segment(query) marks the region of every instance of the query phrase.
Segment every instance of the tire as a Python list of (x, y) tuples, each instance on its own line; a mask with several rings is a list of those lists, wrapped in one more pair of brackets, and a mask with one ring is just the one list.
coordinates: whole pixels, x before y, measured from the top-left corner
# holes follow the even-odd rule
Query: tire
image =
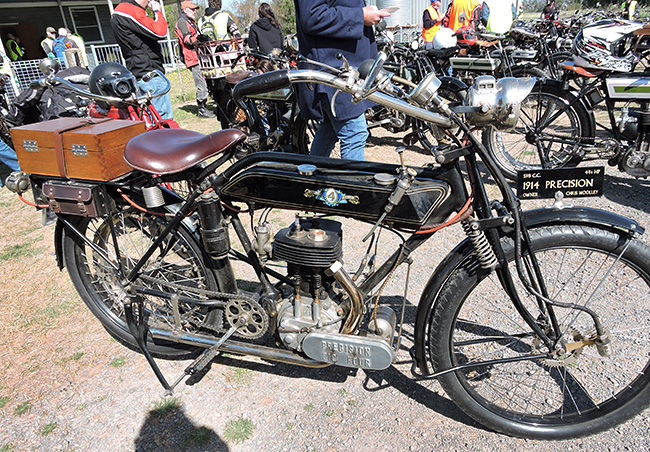
[[(115, 212), (110, 219), (114, 222), (121, 260), (117, 261), (115, 248), (110, 233), (109, 218), (68, 217), (69, 219), (88, 240), (96, 244), (110, 257), (111, 263), (123, 267), (122, 275), (73, 233), (64, 228), (63, 247), (65, 263), (72, 282), (83, 300), (93, 314), (113, 337), (134, 350), (140, 351), (135, 340), (129, 331), (125, 320), (123, 302), (126, 297), (125, 289), (120, 282), (165, 226), (165, 220), (159, 217), (134, 211)], [(195, 289), (218, 290), (213, 274), (207, 266), (199, 245), (189, 233), (180, 228), (175, 230), (149, 260), (142, 274), (181, 286), (185, 285)], [(170, 299), (149, 295), (140, 295), (144, 298), (147, 327), (171, 328), (175, 324)], [(197, 348), (175, 343), (158, 341), (148, 336), (147, 345), (153, 355), (164, 358), (185, 358), (194, 354)], [(198, 322), (208, 322), (209, 310), (180, 302), (181, 322), (181, 332), (199, 332)], [(189, 291), (173, 289), (166, 285), (140, 279), (136, 284), (160, 292), (175, 292), (180, 296), (199, 297)], [(213, 311), (210, 320), (218, 313)]]
[[(626, 237), (616, 232), (589, 226), (550, 226), (533, 229), (530, 233), (551, 298), (558, 301), (586, 305), (596, 313), (611, 335), (611, 357), (601, 357), (592, 343), (556, 359), (544, 359), (485, 365), (445, 374), (438, 379), (448, 395), (469, 415), (484, 426), (509, 435), (546, 440), (575, 438), (604, 431), (629, 419), (650, 405), (650, 364), (648, 355), (650, 306), (650, 247), (638, 240), (626, 241)], [(497, 274), (478, 270), (475, 254), (469, 253), (453, 271), (441, 290), (428, 319), (425, 349), (430, 363), (436, 372), (473, 361), (482, 361), (546, 352), (535, 335), (518, 314), (499, 282)], [(588, 340), (595, 331), (592, 318), (583, 312), (562, 308), (554, 308), (560, 327), (572, 341)], [(539, 322), (544, 318), (532, 296), (528, 296), (517, 279), (522, 301)], [(514, 272), (512, 241), (504, 240), (506, 253)]]
[(305, 155), (309, 155), (311, 144), (313, 142), (314, 136), (319, 126), (319, 122), (314, 120), (306, 120), (300, 115), (298, 115), (295, 120), (291, 131), (292, 143), (292, 149), (294, 153)]
[(483, 142), (490, 154), (507, 178), (516, 180), (518, 171), (576, 166), (583, 160), (584, 147), (595, 134), (588, 112), (581, 102), (577, 102), (564, 110), (554, 121), (542, 127), (541, 122), (566, 105), (573, 97), (570, 93), (564, 92), (558, 86), (542, 83), (541, 88), (536, 86), (521, 104), (521, 113), (517, 124), (512, 131), (498, 131), (492, 127), (486, 129), (483, 133)]

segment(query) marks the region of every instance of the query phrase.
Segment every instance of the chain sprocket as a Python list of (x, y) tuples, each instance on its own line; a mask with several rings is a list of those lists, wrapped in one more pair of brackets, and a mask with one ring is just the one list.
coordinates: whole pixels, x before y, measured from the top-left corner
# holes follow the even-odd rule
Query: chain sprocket
[(269, 327), (269, 316), (265, 309), (256, 301), (249, 298), (245, 299), (231, 299), (226, 303), (225, 312), (226, 321), (230, 325), (234, 325), (242, 316), (245, 322), (244, 326), (238, 329), (234, 335), (249, 339), (256, 339), (261, 337), (265, 334)]

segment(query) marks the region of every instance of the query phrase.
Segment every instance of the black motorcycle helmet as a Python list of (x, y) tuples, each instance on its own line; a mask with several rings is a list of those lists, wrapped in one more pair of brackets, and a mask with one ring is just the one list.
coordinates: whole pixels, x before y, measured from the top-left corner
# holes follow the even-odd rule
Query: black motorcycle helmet
[[(113, 62), (107, 62), (99, 65), (94, 69), (90, 75), (89, 82), (90, 91), (95, 94), (125, 99), (137, 92), (137, 83), (135, 77), (127, 68), (120, 64)], [(103, 109), (109, 110), (111, 105), (98, 100), (97, 104)], [(114, 106), (120, 107), (125, 104), (113, 104)]]

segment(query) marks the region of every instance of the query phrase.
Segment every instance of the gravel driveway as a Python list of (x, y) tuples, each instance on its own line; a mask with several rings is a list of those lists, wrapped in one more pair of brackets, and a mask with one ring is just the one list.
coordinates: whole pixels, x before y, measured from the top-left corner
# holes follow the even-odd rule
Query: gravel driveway
[[(166, 397), (143, 357), (112, 341), (77, 296), (65, 272), (60, 273), (56, 267), (52, 244), (53, 226), (40, 227), (40, 215), (4, 189), (0, 191), (0, 201), (6, 212), (0, 228), (0, 257), (3, 267), (0, 277), (0, 376), (0, 451), (175, 451), (179, 450), (247, 452), (274, 451), (453, 451), (476, 450), (539, 451), (574, 450), (599, 451), (650, 450), (650, 413), (644, 413), (627, 424), (595, 437), (558, 443), (513, 439), (484, 429), (461, 412), (446, 396), (437, 382), (419, 383), (410, 378), (409, 348), (412, 344), (412, 328), (407, 327), (396, 365), (382, 372), (367, 372), (335, 367), (315, 370), (232, 356), (218, 358), (200, 381), (179, 385), (173, 399)], [(650, 186), (646, 180), (636, 180), (607, 167), (605, 196), (573, 202), (615, 211), (650, 227)], [(433, 268), (462, 236), (459, 226), (443, 232), (425, 248), (415, 252), (406, 314), (412, 317), (419, 294)], [(367, 158), (397, 161), (391, 150), (399, 143), (389, 137), (373, 139)], [(173, 380), (187, 367), (188, 361), (158, 362), (168, 379)], [(345, 224), (344, 245), (350, 245), (368, 229)], [(404, 272), (399, 272), (385, 293), (396, 296), (401, 294)], [(407, 162), (415, 165), (429, 159), (413, 148), (406, 151)], [(534, 207), (547, 202), (526, 201), (524, 207)]]

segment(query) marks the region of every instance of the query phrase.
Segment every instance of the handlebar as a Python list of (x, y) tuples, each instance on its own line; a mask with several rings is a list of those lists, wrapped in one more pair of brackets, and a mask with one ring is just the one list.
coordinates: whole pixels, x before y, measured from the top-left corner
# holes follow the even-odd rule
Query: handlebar
[(362, 85), (357, 81), (352, 84), (346, 74), (341, 74), (309, 69), (288, 70), (284, 69), (261, 74), (244, 80), (235, 85), (232, 92), (233, 99), (241, 108), (247, 108), (241, 99), (245, 96), (262, 93), (286, 87), (298, 83), (318, 83), (330, 86), (362, 99), (366, 99), (384, 106), (394, 109), (414, 118), (429, 122), (444, 128), (452, 128), (452, 121), (445, 116), (411, 104), (393, 95), (386, 94), (380, 91), (372, 90), (364, 95)]
[(154, 70), (144, 76), (149, 80), (158, 76), (162, 77), (166, 84), (164, 90), (157, 94), (152, 95), (150, 91), (141, 96), (136, 96), (135, 92), (129, 97), (125, 98), (106, 96), (89, 92), (74, 85), (70, 82), (82, 83), (86, 81), (82, 78), (89, 77), (84, 75), (61, 78), (54, 76), (50, 76), (30, 82), (30, 88), (34, 89), (38, 89), (42, 87), (52, 87), (57, 84), (63, 85), (67, 88), (84, 97), (98, 101), (102, 101), (111, 104), (127, 104), (138, 105), (149, 102), (152, 99), (160, 97), (168, 93), (171, 88), (171, 83), (160, 71)]

